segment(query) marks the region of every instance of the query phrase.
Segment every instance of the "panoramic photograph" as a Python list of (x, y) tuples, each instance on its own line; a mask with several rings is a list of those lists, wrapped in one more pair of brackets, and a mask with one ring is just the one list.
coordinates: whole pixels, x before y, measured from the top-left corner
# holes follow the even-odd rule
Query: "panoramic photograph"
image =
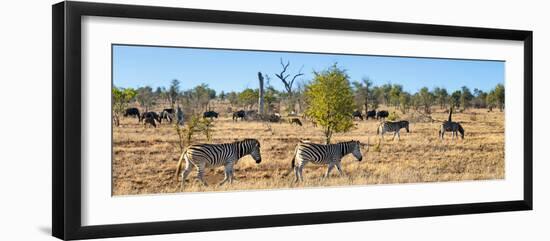
[(129, 45), (113, 44), (112, 53), (112, 196), (129, 195), (198, 192), (206, 192), (343, 187), (358, 185), (398, 184), (493, 180), (505, 178), (505, 61), (478, 60), (326, 53), (318, 53)]

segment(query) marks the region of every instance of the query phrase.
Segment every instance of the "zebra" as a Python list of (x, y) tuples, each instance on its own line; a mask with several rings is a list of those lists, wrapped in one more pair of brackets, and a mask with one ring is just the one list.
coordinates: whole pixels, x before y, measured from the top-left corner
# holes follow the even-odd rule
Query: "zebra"
[(328, 177), (335, 165), (341, 176), (344, 176), (341, 165), (341, 159), (348, 154), (352, 153), (358, 161), (362, 161), (362, 155), (360, 149), (361, 145), (359, 141), (350, 141), (333, 144), (324, 145), (322, 144), (317, 144), (306, 141), (300, 141), (295, 150), (291, 165), (295, 173), (295, 182), (303, 181), (302, 171), (305, 165), (310, 162), (321, 165), (328, 165), (328, 168), (324, 176), (324, 179)]
[(442, 141), (444, 138), (444, 133), (447, 132), (452, 132), (452, 139), (453, 139), (459, 134), (456, 132), (459, 132), (461, 136), (462, 139), (464, 139), (465, 130), (464, 129), (461, 125), (460, 123), (451, 121), (446, 121), (441, 124), (441, 127), (439, 131), (439, 136)]
[(197, 177), (200, 182), (206, 186), (209, 186), (204, 179), (205, 168), (210, 167), (225, 166), (225, 177), (218, 185), (222, 185), (228, 181), (232, 183), (234, 179), (234, 172), (233, 168), (239, 159), (250, 154), (257, 164), (261, 163), (260, 142), (255, 139), (246, 139), (241, 141), (236, 141), (231, 143), (215, 144), (198, 144), (189, 146), (181, 155), (176, 169), (176, 181), (183, 166), (183, 159), (185, 159), (185, 168), (181, 174), (182, 180), (181, 188), (183, 189), (185, 181), (193, 166), (197, 168), (198, 173)]
[(180, 125), (184, 125), (184, 114), (180, 107), (178, 105), (176, 113), (177, 120), (177, 124)]
[(395, 136), (397, 135), (399, 141), (400, 139), (400, 129), (405, 128), (408, 134), (409, 130), (409, 122), (407, 121), (401, 121), (393, 122), (389, 121), (385, 121), (381, 123), (377, 129), (377, 134), (378, 136), (378, 133), (383, 140), (383, 137), (386, 132), (394, 132), (392, 140), (394, 140)]

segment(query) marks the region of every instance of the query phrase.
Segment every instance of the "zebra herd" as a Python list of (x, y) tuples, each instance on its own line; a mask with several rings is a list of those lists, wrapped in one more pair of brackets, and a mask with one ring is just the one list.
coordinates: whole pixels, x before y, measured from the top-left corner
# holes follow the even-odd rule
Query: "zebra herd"
[[(260, 142), (255, 139), (246, 139), (241, 141), (236, 141), (231, 143), (215, 144), (198, 144), (189, 146), (181, 155), (176, 168), (176, 180), (180, 173), (182, 179), (181, 186), (183, 190), (186, 179), (194, 166), (197, 170), (197, 178), (203, 185), (208, 186), (207, 182), (203, 179), (206, 167), (215, 167), (224, 166), (224, 179), (217, 185), (222, 185), (227, 182), (232, 183), (235, 178), (234, 173), (234, 167), (242, 157), (249, 155), (255, 160), (257, 164), (261, 163)], [(341, 165), (341, 159), (345, 156), (351, 153), (359, 161), (363, 160), (360, 147), (368, 144), (362, 144), (358, 141), (351, 141), (325, 145), (312, 143), (307, 141), (301, 141), (296, 147), (293, 159), (292, 158), (291, 165), (295, 173), (295, 182), (303, 181), (302, 170), (308, 162), (320, 165), (325, 165), (329, 166), (324, 176), (326, 179), (335, 166), (342, 177), (344, 175)], [(182, 172), (183, 164), (183, 160), (185, 160), (185, 167)]]
[[(262, 160), (260, 150), (260, 142), (255, 139), (247, 139), (240, 141), (236, 141), (231, 143), (215, 144), (198, 144), (189, 146), (181, 155), (176, 168), (176, 180), (180, 173), (182, 178), (181, 187), (183, 189), (186, 179), (194, 166), (197, 170), (197, 179), (206, 186), (208, 185), (204, 179), (204, 175), (206, 167), (215, 167), (224, 166), (224, 178), (218, 185), (222, 185), (227, 182), (231, 183), (235, 180), (234, 167), (242, 157), (249, 155), (259, 164)], [(295, 177), (294, 182), (298, 182), (303, 181), (303, 168), (308, 163), (328, 166), (323, 177), (327, 178), (335, 167), (341, 176), (345, 176), (341, 164), (341, 159), (351, 153), (359, 162), (363, 159), (361, 151), (361, 147), (365, 146), (368, 150), (369, 144), (363, 144), (356, 140), (341, 142), (334, 144), (318, 144), (301, 140), (296, 147), (291, 162), (291, 166), (294, 172)], [(393, 139), (397, 136), (400, 140), (400, 130), (404, 129), (409, 133), (409, 121), (404, 120), (395, 122), (389, 121), (385, 121), (381, 122), (377, 129), (377, 133), (383, 140), (383, 135), (388, 132), (393, 132)], [(451, 121), (452, 109), (451, 109), (448, 120), (443, 122), (439, 131), (439, 138), (443, 139), (444, 132), (452, 132), (453, 140), (460, 132), (462, 140), (464, 137), (464, 129), (460, 123)], [(185, 168), (182, 170), (185, 161)]]

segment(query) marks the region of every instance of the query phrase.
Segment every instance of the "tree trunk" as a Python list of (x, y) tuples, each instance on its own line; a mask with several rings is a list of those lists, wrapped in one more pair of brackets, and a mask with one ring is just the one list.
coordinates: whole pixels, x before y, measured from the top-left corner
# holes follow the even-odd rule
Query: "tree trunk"
[(261, 72), (258, 72), (259, 86), (259, 93), (258, 108), (258, 112), (260, 116), (263, 116), (264, 114), (264, 79)]

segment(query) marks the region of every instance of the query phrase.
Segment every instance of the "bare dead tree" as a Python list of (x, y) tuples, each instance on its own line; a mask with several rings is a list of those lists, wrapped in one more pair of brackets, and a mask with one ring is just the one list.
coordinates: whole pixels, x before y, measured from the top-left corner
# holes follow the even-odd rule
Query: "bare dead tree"
[(291, 79), (289, 79), (291, 75), (287, 73), (288, 68), (290, 65), (290, 61), (287, 61), (286, 65), (285, 63), (284, 63), (282, 58), (281, 57), (280, 62), (282, 69), (280, 73), (275, 73), (275, 76), (280, 79), (283, 83), (289, 97), (290, 103), (290, 109), (293, 110), (294, 108), (293, 103), (294, 105), (293, 96), (293, 84), (297, 77), (304, 75), (302, 72), (303, 66), (299, 69), (298, 73), (294, 74)]
[(259, 86), (259, 95), (258, 112), (262, 117), (264, 114), (264, 77), (263, 77), (261, 72), (258, 72)]

